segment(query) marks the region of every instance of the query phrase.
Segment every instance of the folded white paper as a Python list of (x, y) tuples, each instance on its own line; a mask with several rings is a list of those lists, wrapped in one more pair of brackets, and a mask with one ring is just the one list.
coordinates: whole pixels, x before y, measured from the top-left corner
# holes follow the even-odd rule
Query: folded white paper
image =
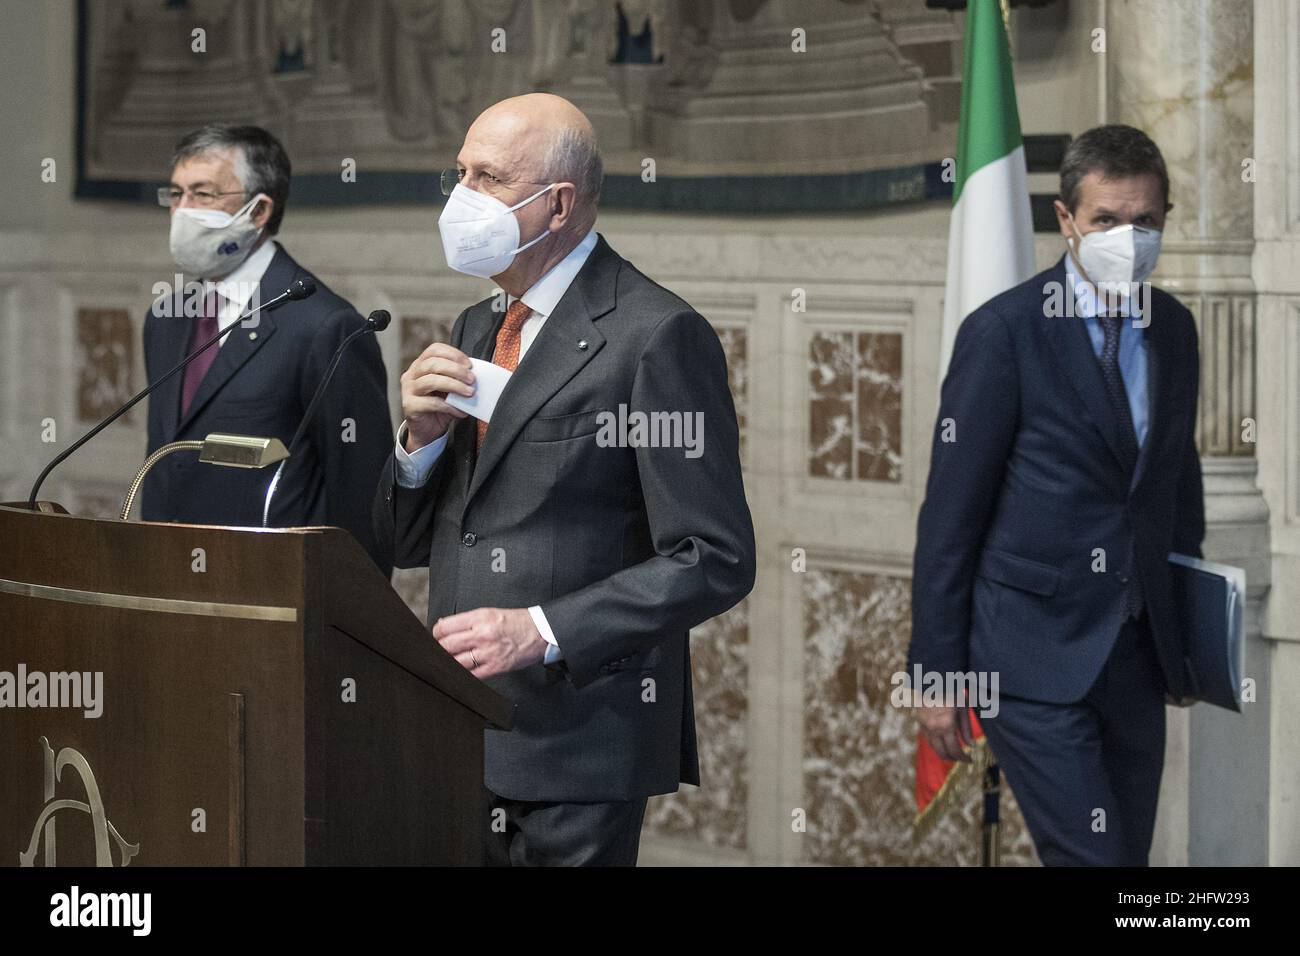
[(453, 393), (447, 395), (446, 403), (485, 422), (490, 422), (495, 407), (511, 376), (511, 372), (504, 368), (480, 359), (471, 358), (472, 370), (475, 377), (474, 385), (475, 395), (468, 397)]

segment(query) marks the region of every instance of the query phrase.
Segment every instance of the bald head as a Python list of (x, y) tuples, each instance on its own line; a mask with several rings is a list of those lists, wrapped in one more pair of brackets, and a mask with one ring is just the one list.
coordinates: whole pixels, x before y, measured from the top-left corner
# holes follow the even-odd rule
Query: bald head
[(591, 122), (572, 102), (553, 94), (535, 93), (505, 99), (482, 112), (470, 127), (457, 159), (459, 186), (490, 196), (510, 209), (519, 226), (520, 250), (505, 271), (491, 277), (511, 294), (521, 295), (576, 247), (594, 227), (602, 176), (602, 164)]
[(481, 171), (486, 174), (484, 192), (493, 181), (521, 183), (525, 185), (567, 182), (575, 185), (574, 218), (590, 223), (594, 220), (603, 172), (594, 129), (585, 114), (565, 98), (547, 93), (530, 93), (503, 100), (484, 110), (469, 128), (458, 161), (472, 178)]

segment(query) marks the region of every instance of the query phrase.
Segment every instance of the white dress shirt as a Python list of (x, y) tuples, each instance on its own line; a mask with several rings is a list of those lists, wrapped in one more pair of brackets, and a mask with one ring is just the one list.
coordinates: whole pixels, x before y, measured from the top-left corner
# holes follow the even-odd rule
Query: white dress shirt
[[(593, 227), (573, 250), (519, 297), (532, 311), (520, 329), (519, 359), (520, 363), (549, 316), (554, 310), (596, 245), (597, 235)], [(447, 433), (429, 444), (421, 447), (408, 454), (404, 447), (407, 429), (404, 421), (398, 430), (396, 445), (397, 481), (403, 488), (418, 488), (426, 482), (447, 443)], [(548, 645), (543, 662), (549, 663), (563, 658), (560, 648), (539, 604), (528, 609), (536, 627)], [(508, 296), (507, 306), (514, 303), (516, 296)]]
[[(274, 240), (268, 239), (252, 253), (233, 271), (220, 280), (204, 280), (204, 299), (214, 290), (218, 293), (218, 329), (224, 332), (244, 315), (276, 253), (278, 247)], [(218, 340), (218, 345), (222, 347), (230, 336), (226, 335)], [(250, 322), (250, 329), (257, 320), (255, 316)]]

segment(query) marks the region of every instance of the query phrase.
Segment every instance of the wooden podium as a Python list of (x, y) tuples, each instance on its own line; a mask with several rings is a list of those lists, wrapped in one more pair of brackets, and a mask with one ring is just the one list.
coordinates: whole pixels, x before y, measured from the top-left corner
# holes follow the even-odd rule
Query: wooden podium
[(510, 726), (510, 705), (445, 654), (347, 532), (334, 528), (266, 530), (78, 519), (49, 504), (34, 512), (23, 506), (0, 506), (0, 862), (6, 865), (233, 865), (480, 864), (487, 821), (483, 784), (483, 729)]

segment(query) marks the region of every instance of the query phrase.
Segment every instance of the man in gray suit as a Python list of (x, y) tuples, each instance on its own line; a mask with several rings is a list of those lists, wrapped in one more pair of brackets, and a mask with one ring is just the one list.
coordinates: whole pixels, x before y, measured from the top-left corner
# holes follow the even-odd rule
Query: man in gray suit
[[(449, 266), (492, 279), (506, 292), (462, 311), (447, 342), (431, 344), (402, 376), (403, 427), (376, 496), (375, 529), (399, 567), (429, 566), (432, 634), (461, 664), (516, 704), (513, 731), (486, 731), (487, 862), (508, 865), (634, 865), (647, 797), (699, 782), (687, 631), (738, 603), (753, 587), (756, 548), (739, 465), (737, 423), (721, 344), (709, 324), (684, 301), (638, 272), (594, 231), (602, 167), (591, 124), (575, 106), (556, 95), (531, 94), (498, 102), (476, 119), (442, 188), (449, 198), (438, 223)], [(513, 372), (488, 422), (469, 417), (447, 399), (476, 393), (471, 357)]]

